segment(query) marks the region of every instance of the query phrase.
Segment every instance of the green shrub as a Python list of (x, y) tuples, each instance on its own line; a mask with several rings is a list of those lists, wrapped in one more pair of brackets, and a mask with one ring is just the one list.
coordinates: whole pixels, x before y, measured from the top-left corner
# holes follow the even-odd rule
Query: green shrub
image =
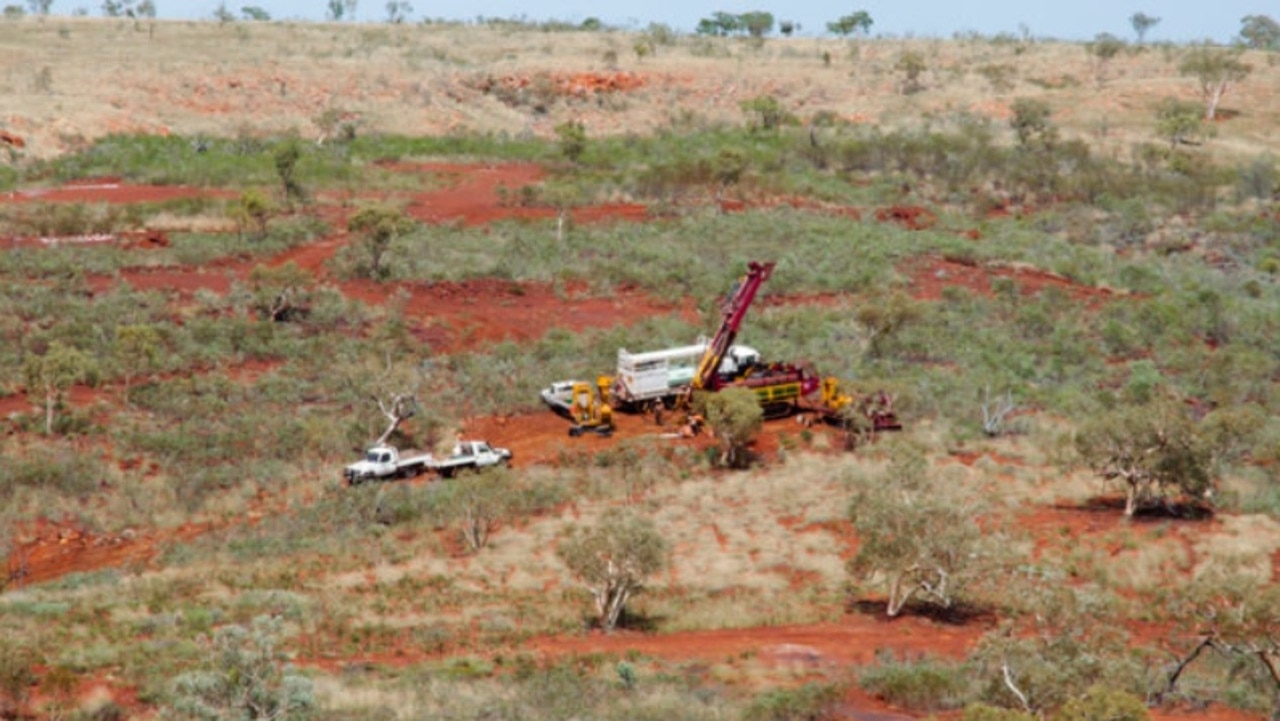
[(1268, 154), (1253, 159), (1239, 169), (1238, 192), (1241, 197), (1262, 200), (1268, 200), (1273, 199), (1280, 188), (1280, 182), (1278, 178), (1276, 157)]
[(251, 627), (229, 626), (218, 629), (213, 639), (213, 651), (199, 670), (185, 671), (173, 677), (166, 712), (181, 718), (197, 719), (241, 717), (266, 717), (292, 721), (302, 721), (311, 717), (315, 704), (311, 680), (284, 662), (284, 656), (279, 649), (280, 621), (268, 616), (261, 616), (254, 620)]
[(776, 130), (785, 124), (796, 122), (795, 116), (786, 110), (775, 96), (769, 95), (761, 95), (741, 102), (739, 107), (753, 119), (752, 127), (766, 131)]
[(1053, 717), (1053, 721), (1149, 721), (1151, 715), (1145, 702), (1134, 694), (1101, 686), (1096, 686), (1089, 689), (1084, 696), (1072, 699), (1065, 704)]
[(921, 92), (925, 89), (922, 79), (922, 75), (928, 68), (925, 56), (921, 52), (914, 50), (902, 50), (899, 55), (892, 69), (901, 74), (900, 92), (905, 95), (909, 95)]
[(554, 130), (559, 141), (561, 153), (571, 162), (578, 162), (582, 157), (587, 147), (587, 136), (585, 127), (581, 121), (567, 121), (556, 126)]
[(99, 455), (78, 448), (73, 444), (53, 443), (28, 444), (22, 454), (0, 454), (0, 498), (11, 498), (18, 488), (25, 487), (40, 493), (54, 493), (65, 496), (76, 497), (88, 495), (107, 479), (108, 468)]
[(0, 711), (5, 717), (19, 718), (36, 684), (36, 666), (44, 661), (35, 650), (15, 643), (6, 643), (0, 646)]
[(997, 93), (1006, 93), (1011, 91), (1016, 87), (1017, 71), (1015, 66), (1005, 63), (991, 63), (978, 67), (977, 73), (987, 80), (992, 90)]
[(757, 695), (747, 707), (743, 715), (744, 721), (804, 721), (829, 717), (839, 702), (842, 695), (840, 687), (835, 685), (809, 683), (797, 688), (772, 690)]
[[(1097, 624), (1098, 618), (1089, 622), (1075, 621), (1082, 626), (1068, 633), (1047, 633), (1037, 638), (1015, 639), (992, 634), (985, 637), (971, 659), (977, 674), (986, 684), (981, 696), (984, 702), (1007, 708), (1021, 708), (1024, 702), (1010, 691), (1003, 669), (1008, 668), (1008, 677), (1034, 712), (1045, 713), (1058, 709), (1100, 684), (1131, 692), (1140, 692), (1146, 682), (1140, 662), (1130, 655), (1121, 636)], [(1085, 615), (1087, 609), (1075, 608), (1068, 611)], [(1056, 610), (1049, 605), (1044, 613), (1051, 615)]]
[(899, 661), (889, 658), (861, 672), (858, 679), (861, 687), (896, 706), (916, 711), (937, 711), (954, 709), (963, 706), (973, 692), (969, 680), (972, 671), (960, 665), (944, 663), (937, 660)]

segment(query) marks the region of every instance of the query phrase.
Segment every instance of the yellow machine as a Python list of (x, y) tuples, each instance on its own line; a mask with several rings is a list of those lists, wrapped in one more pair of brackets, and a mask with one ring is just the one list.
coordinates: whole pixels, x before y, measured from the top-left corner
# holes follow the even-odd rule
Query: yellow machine
[(854, 407), (870, 421), (870, 430), (877, 431), (901, 430), (902, 425), (893, 409), (892, 397), (884, 391), (879, 391), (860, 397), (855, 397), (845, 392), (841, 387), (839, 379), (832, 377), (825, 377), (821, 381), (819, 406), (816, 410), (824, 419), (834, 422), (842, 419), (847, 408)]
[(611, 435), (614, 429), (612, 409), (604, 400), (608, 398), (613, 380), (611, 376), (598, 376), (595, 385), (587, 382), (576, 382), (572, 385), (569, 411), (573, 424), (569, 430), (569, 435), (574, 438), (590, 431), (603, 436)]
[(853, 403), (854, 399), (849, 395), (843, 392), (838, 378), (829, 376), (823, 379), (820, 386), (822, 407), (832, 413), (838, 414), (845, 408)]

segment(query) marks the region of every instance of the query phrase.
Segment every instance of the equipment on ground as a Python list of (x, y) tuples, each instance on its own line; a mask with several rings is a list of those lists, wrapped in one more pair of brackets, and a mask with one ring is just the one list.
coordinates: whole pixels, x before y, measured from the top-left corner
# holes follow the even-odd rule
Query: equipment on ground
[(735, 339), (750, 306), (762, 285), (771, 275), (776, 262), (752, 262), (748, 263), (748, 271), (735, 285), (721, 307), (721, 324), (708, 344), (689, 387), (689, 397), (696, 391), (717, 391), (727, 387), (745, 387), (754, 391), (767, 417), (777, 417), (791, 414), (801, 398), (815, 392), (819, 385), (818, 378), (800, 367), (787, 363), (762, 363), (757, 356), (754, 363), (739, 368), (734, 375), (725, 375), (718, 372)]
[(689, 386), (694, 390), (717, 390), (722, 384), (718, 371), (738, 332), (746, 313), (759, 289), (770, 276), (776, 262), (761, 263), (753, 261), (748, 264), (748, 273), (739, 280), (721, 307), (722, 321), (717, 331), (708, 344)]
[(842, 391), (838, 379), (832, 377), (822, 378), (807, 366), (781, 362), (765, 363), (758, 361), (742, 367), (735, 375), (729, 376), (716, 372), (737, 335), (747, 311), (764, 282), (771, 276), (775, 262), (754, 262), (748, 263), (748, 272), (738, 281), (721, 307), (722, 322), (707, 349), (690, 384), (690, 394), (697, 390), (715, 391), (728, 387), (745, 387), (754, 391), (767, 419), (781, 417), (800, 411), (813, 411), (828, 421), (845, 423), (848, 408), (855, 408), (865, 415), (874, 431), (901, 429), (901, 425), (893, 411), (891, 397), (882, 390), (865, 397), (856, 398)]
[[(848, 425), (848, 414), (855, 411), (867, 417), (872, 431), (896, 430), (902, 427), (893, 410), (891, 397), (884, 390), (859, 398), (842, 391), (836, 377), (822, 378), (808, 366), (782, 362), (764, 362), (756, 349), (733, 344), (745, 317), (763, 283), (769, 279), (777, 263), (751, 261), (746, 274), (739, 279), (721, 305), (721, 322), (714, 336), (697, 344), (635, 354), (620, 348), (615, 376), (599, 376), (594, 384), (578, 380), (559, 381), (541, 391), (543, 403), (573, 423), (568, 434), (576, 437), (588, 432), (609, 435), (614, 431), (613, 409), (635, 412), (653, 410), (659, 419), (663, 408), (681, 407), (688, 412), (694, 391), (714, 392), (731, 386), (753, 390), (767, 418), (777, 418), (800, 411), (810, 412), (830, 422)], [(700, 423), (690, 423), (681, 430), (695, 432)]]
[(892, 397), (888, 392), (881, 390), (865, 395), (856, 397), (842, 390), (839, 379), (832, 377), (822, 379), (819, 398), (816, 406), (807, 406), (806, 410), (812, 410), (825, 421), (841, 425), (847, 425), (852, 414), (866, 418), (871, 432), (893, 431), (901, 430), (903, 426), (894, 412)]
[(577, 437), (589, 432), (604, 436), (611, 435), (614, 429), (613, 410), (606, 401), (613, 378), (609, 376), (599, 376), (594, 384), (584, 381), (573, 380), (557, 382), (546, 388), (541, 393), (542, 401), (554, 411), (572, 422), (569, 431), (570, 437)]
[[(695, 344), (639, 353), (631, 353), (625, 349), (618, 349), (616, 372), (609, 390), (610, 403), (614, 408), (634, 412), (655, 408), (658, 403), (670, 408), (682, 393), (686, 392), (694, 377), (699, 362), (705, 354), (709, 344), (705, 338)], [(723, 377), (735, 377), (760, 362), (760, 353), (751, 347), (732, 345), (719, 365), (718, 372)]]

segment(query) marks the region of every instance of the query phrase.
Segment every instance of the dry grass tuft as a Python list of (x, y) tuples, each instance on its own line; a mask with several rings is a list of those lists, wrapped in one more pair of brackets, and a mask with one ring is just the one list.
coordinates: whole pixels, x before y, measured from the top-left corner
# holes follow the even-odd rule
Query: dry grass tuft
[(1239, 565), (1240, 572), (1255, 576), (1264, 581), (1272, 580), (1272, 558), (1280, 549), (1280, 521), (1270, 516), (1257, 514), (1244, 516), (1223, 516), (1219, 518), (1220, 530), (1199, 536), (1194, 545), (1197, 561), (1195, 572), (1199, 574), (1216, 565), (1231, 562)]

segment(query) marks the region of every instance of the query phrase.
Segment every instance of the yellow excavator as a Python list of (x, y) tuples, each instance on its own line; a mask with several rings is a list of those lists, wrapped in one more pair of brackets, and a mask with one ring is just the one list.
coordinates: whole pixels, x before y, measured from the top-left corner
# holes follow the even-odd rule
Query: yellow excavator
[(568, 432), (571, 437), (577, 437), (589, 432), (604, 436), (610, 436), (614, 429), (612, 408), (603, 400), (608, 398), (613, 379), (611, 376), (602, 375), (597, 378), (595, 384), (583, 381), (572, 382), (568, 404), (570, 419), (573, 423)]

